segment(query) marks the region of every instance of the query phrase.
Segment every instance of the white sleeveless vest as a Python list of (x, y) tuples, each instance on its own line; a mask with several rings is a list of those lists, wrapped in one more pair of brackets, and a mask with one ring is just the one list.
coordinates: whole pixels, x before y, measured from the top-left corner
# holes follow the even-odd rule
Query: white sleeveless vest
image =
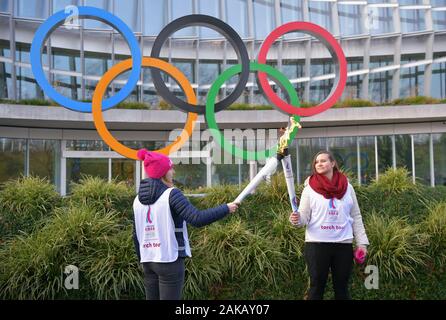
[(306, 242), (341, 242), (353, 238), (353, 231), (352, 227), (353, 219), (350, 214), (353, 204), (353, 200), (351, 194), (351, 185), (349, 185), (346, 193), (342, 199), (340, 200), (336, 198), (330, 199), (326, 199), (320, 194), (316, 192), (309, 186), (311, 217), (306, 229)]
[[(178, 257), (178, 251), (184, 249), (187, 256), (191, 257), (191, 253), (185, 220), (182, 228), (176, 229), (173, 220), (169, 204), (169, 196), (173, 188), (168, 188), (158, 199), (155, 203), (148, 205), (141, 204), (137, 196), (134, 201), (133, 206), (136, 233), (139, 244), (141, 263), (146, 262), (164, 262), (164, 263), (176, 261)], [(184, 240), (184, 247), (179, 247), (175, 235), (176, 232), (182, 232)]]

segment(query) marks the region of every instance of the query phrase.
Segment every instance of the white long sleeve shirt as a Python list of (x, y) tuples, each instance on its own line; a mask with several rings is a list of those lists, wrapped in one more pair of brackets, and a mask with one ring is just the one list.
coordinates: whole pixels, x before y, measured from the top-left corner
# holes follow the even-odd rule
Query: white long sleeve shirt
[(354, 238), (357, 245), (368, 245), (369, 243), (365, 230), (355, 192), (353, 187), (349, 182), (347, 191), (342, 199), (327, 199), (313, 190), (308, 183), (308, 178), (305, 182), (305, 187), (302, 194), (298, 212), (300, 213), (299, 226), (307, 225), (306, 231), (305, 242), (324, 242), (347, 243), (352, 243)]

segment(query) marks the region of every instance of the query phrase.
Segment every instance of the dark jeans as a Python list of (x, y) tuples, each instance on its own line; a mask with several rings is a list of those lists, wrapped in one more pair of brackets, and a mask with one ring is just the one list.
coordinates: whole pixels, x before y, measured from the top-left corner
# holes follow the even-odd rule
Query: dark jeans
[(161, 263), (149, 262), (143, 263), (144, 275), (144, 282), (146, 297), (147, 300), (180, 300), (182, 295), (182, 291), (184, 283), (185, 269), (185, 265), (184, 258), (179, 258), (175, 261), (170, 263)]
[(348, 287), (353, 265), (353, 251), (352, 244), (334, 243), (316, 243), (306, 242), (304, 253), (310, 278), (310, 288), (308, 296), (308, 300), (319, 300), (323, 299), (324, 292), (329, 272), (331, 269), (334, 290), (335, 294), (335, 299), (340, 300), (350, 299)]

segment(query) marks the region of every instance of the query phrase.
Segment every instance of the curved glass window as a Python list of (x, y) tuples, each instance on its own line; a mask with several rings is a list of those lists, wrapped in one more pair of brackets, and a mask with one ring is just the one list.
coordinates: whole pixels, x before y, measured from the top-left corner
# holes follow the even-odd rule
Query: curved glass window
[(423, 4), (423, 0), (398, 0), (398, 2), (400, 6), (409, 5), (414, 5)]
[(224, 3), (226, 4), (226, 17), (227, 23), (233, 27), (241, 37), (249, 37), (248, 30), (248, 18), (247, 5), (246, 0), (228, 0)]
[[(431, 92), (431, 96), (437, 98), (441, 99), (445, 99), (446, 97), (446, 62), (441, 62), (443, 63), (436, 63), (432, 64), (432, 69)], [(434, 55), (434, 59), (440, 57), (446, 53), (440, 54), (442, 53), (437, 53), (435, 54)]]
[(446, 11), (433, 11), (432, 14), (433, 23), (433, 27), (435, 31), (446, 30)]
[(303, 19), (303, 13), (302, 0), (281, 0), (280, 2), (281, 14), (282, 23), (285, 23), (295, 21), (302, 21)]
[(115, 181), (123, 181), (128, 187), (134, 186), (135, 182), (136, 170), (135, 161), (130, 159), (112, 159), (111, 172), (112, 170), (112, 176), (111, 178)]
[(81, 4), (81, 0), (53, 0), (53, 13), (57, 12), (61, 10), (65, 10), (68, 6), (80, 6)]
[(78, 183), (83, 177), (88, 176), (97, 177), (102, 179), (108, 182), (108, 162), (109, 162), (107, 158), (68, 158), (66, 162), (66, 187), (67, 193), (71, 192), (72, 183)]
[(350, 182), (357, 181), (358, 177), (357, 171), (358, 171), (357, 141), (357, 137), (334, 137), (332, 138), (328, 138), (329, 149), (333, 154), (337, 162), (340, 169), (347, 174), (350, 179)]
[(14, 3), (14, 15), (18, 17), (44, 19), (48, 17), (48, 0), (35, 0), (31, 1), (27, 0), (15, 0)]
[(108, 54), (104, 54), (92, 52), (85, 52), (85, 74), (87, 75), (102, 76), (111, 66), (111, 56)]
[(274, 0), (254, 0), (253, 4), (255, 28), (255, 33), (256, 39), (263, 39), (273, 30), (275, 25), (274, 20), (275, 22), (274, 15)]
[(118, 0), (114, 0), (114, 9), (115, 15), (122, 19), (130, 28), (134, 32), (141, 32), (141, 13), (140, 2), (137, 0), (124, 0), (126, 1)]
[[(417, 96), (423, 94), (424, 90), (424, 75), (425, 65), (406, 68), (401, 68), (400, 75), (400, 97)], [(424, 55), (403, 55), (401, 58), (401, 65), (414, 61), (424, 60)]]
[[(371, 100), (380, 103), (386, 102), (390, 100), (392, 96), (392, 83), (393, 71), (383, 71), (385, 72), (372, 73), (372, 71), (369, 75), (369, 95)], [(369, 69), (373, 69), (390, 65), (393, 63), (393, 56), (371, 56), (370, 59)]]
[(414, 151), (415, 171), (416, 181), (426, 185), (430, 185), (431, 181), (430, 174), (430, 163), (428, 155), (429, 155), (429, 146), (430, 134), (417, 134), (413, 135), (414, 145)]
[(10, 179), (18, 178), (22, 174), (24, 174), (25, 163), (26, 141), (25, 139), (18, 139), (0, 138), (0, 181), (5, 182)]
[(446, 6), (446, 0), (431, 0), (430, 2), (433, 7), (442, 7)]
[(79, 100), (82, 98), (81, 85), (81, 77), (70, 76), (59, 74), (54, 74), (54, 79), (53, 86), (55, 90), (65, 96), (74, 100)]
[[(199, 1), (198, 3), (199, 7), (199, 13), (202, 14), (209, 15), (218, 18), (220, 17), (219, 3), (218, 1), (200, 0)], [(219, 38), (223, 37), (222, 35), (215, 31), (209, 28), (205, 27), (199, 27), (199, 34), (200, 38)]]
[(59, 165), (60, 153), (60, 140), (29, 140), (29, 172), (31, 175), (38, 176), (42, 178), (47, 178), (50, 182), (54, 184), (58, 184), (60, 167)]
[(13, 99), (12, 88), (11, 67), (11, 63), (0, 62), (0, 99)]
[(407, 135), (395, 135), (395, 145), (396, 151), (395, 149), (396, 157), (396, 164), (397, 168), (404, 167), (411, 173), (412, 173), (412, 159), (411, 136), (406, 134)]
[(221, 72), (221, 64), (219, 61), (205, 60), (200, 60), (199, 65), (199, 84), (202, 85), (211, 85), (219, 75)]
[(364, 137), (358, 137), (360, 148), (360, 162), (361, 184), (368, 184), (372, 182), (372, 180), (376, 178), (375, 157), (375, 140), (374, 136), (368, 136)]
[(370, 73), (369, 78), (369, 96), (372, 101), (379, 103), (390, 101), (392, 97), (392, 83), (393, 71), (386, 71), (384, 72), (374, 73)]
[(404, 32), (412, 32), (421, 31), (426, 29), (424, 17), (425, 12), (424, 11), (424, 10), (415, 9), (413, 10), (400, 10), (401, 27), (401, 31)]
[(378, 159), (378, 166), (379, 174), (383, 173), (388, 169), (393, 167), (393, 156), (392, 137), (390, 136), (379, 136), (377, 137)]
[(144, 35), (148, 35), (155, 36), (159, 34), (159, 33), (166, 24), (167, 18), (167, 1), (161, 0), (146, 0), (143, 4), (144, 24), (143, 29)]
[[(190, 0), (172, 0), (172, 20), (174, 20), (180, 17), (193, 13), (193, 8), (192, 1)], [(196, 27), (186, 27), (188, 28), (183, 28), (173, 34), (173, 37), (187, 37), (196, 36)]]
[(2, 40), (0, 40), (0, 56), (3, 57), (10, 57), (10, 41)]
[(437, 134), (432, 134), (433, 143), (434, 159), (435, 184), (436, 185), (441, 185), (446, 186), (446, 133), (439, 133)]
[[(84, 5), (87, 6), (97, 7), (98, 8), (103, 9), (109, 12), (112, 12), (112, 2), (107, 0), (84, 0)], [(82, 19), (80, 20), (84, 22), (84, 27), (88, 29), (104, 29), (111, 30), (112, 28), (111, 26), (105, 23), (103, 23), (97, 20), (89, 19)]]
[(9, 13), (10, 12), (9, 5), (9, 0), (4, 0), (0, 1), (0, 12), (5, 12)]
[(361, 16), (361, 6), (357, 5), (348, 5), (338, 4), (338, 8), (340, 28), (341, 35), (346, 36), (361, 34), (362, 33), (361, 22), (362, 21)]
[[(295, 21), (303, 21), (303, 9), (302, 0), (283, 0), (280, 2), (281, 18), (282, 24)], [(298, 37), (298, 33), (289, 33), (284, 36), (286, 40)], [(305, 34), (300, 34), (303, 35)]]
[(390, 33), (394, 31), (393, 21), (392, 8), (385, 8), (369, 7), (367, 12), (368, 16), (365, 24), (366, 30), (368, 30), (372, 35), (386, 33)]
[(202, 188), (207, 186), (207, 169), (205, 164), (181, 164), (183, 163), (175, 165), (175, 175), (174, 182), (175, 180), (175, 185), (182, 189), (187, 188)]
[(53, 68), (59, 70), (72, 71), (79, 72), (81, 71), (80, 62), (80, 52), (71, 50), (67, 50), (58, 48), (52, 48), (52, 54)]
[(16, 67), (17, 85), (17, 92), (18, 96), (16, 97), (20, 100), (27, 99), (43, 99), (44, 97), (43, 92), (40, 87), (36, 82), (32, 73), (31, 68), (21, 67)]
[(309, 1), (309, 5), (310, 21), (323, 27), (328, 30), (328, 31), (333, 32), (331, 16), (331, 3), (327, 2), (321, 2)]

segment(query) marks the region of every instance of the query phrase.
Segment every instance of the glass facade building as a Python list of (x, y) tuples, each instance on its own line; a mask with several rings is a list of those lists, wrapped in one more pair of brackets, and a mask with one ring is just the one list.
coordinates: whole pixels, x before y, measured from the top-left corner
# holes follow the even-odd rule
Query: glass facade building
[[(53, 13), (80, 5), (102, 8), (118, 16), (133, 30), (143, 55), (149, 56), (155, 38), (164, 26), (178, 17), (193, 13), (208, 14), (223, 20), (233, 27), (243, 39), (251, 60), (255, 59), (262, 41), (275, 27), (290, 21), (308, 21), (321, 25), (333, 34), (343, 47), (348, 63), (348, 80), (342, 99), (368, 99), (380, 104), (399, 98), (421, 95), (446, 100), (446, 0), (396, 1), (244, 0), (0, 0), (0, 100), (48, 99), (34, 80), (29, 57), (30, 45), (35, 29)], [(368, 183), (388, 167), (405, 166), (413, 173), (413, 177), (429, 185), (446, 184), (445, 133), (426, 130), (401, 134), (352, 134), (296, 139), (293, 149), (296, 155), (296, 178), (299, 183), (309, 172), (309, 158), (318, 149), (328, 149), (337, 154), (342, 165), (359, 183)], [(92, 138), (86, 141), (48, 136), (33, 136), (32, 129), (28, 135), (0, 134), (1, 148), (0, 182), (20, 174), (34, 174), (48, 177), (62, 193), (70, 191), (69, 183), (78, 181), (82, 174), (94, 173), (107, 179), (124, 180), (133, 185), (141, 179), (139, 163), (118, 157), (104, 145)], [(58, 92), (74, 100), (91, 100), (96, 84), (104, 73), (119, 61), (129, 58), (130, 50), (119, 34), (106, 23), (90, 19), (78, 19), (71, 27), (61, 26), (53, 31), (43, 49), (42, 62), (48, 79)], [(177, 31), (163, 46), (161, 57), (178, 67), (192, 83), (200, 102), (204, 103), (208, 89), (218, 75), (237, 62), (237, 57), (230, 43), (219, 33), (209, 28), (194, 26)], [(329, 51), (316, 38), (295, 31), (280, 38), (268, 53), (268, 62), (287, 76), (304, 102), (319, 102), (327, 97), (333, 85), (334, 69)], [(235, 165), (186, 164), (177, 170), (179, 183), (195, 187), (226, 183), (240, 183), (249, 178), (257, 164), (242, 163)], [(163, 102), (157, 95), (148, 69), (144, 68), (139, 82), (127, 100), (147, 103), (149, 109), (162, 109)], [(246, 89), (237, 102), (253, 104), (266, 104), (252, 73)], [(105, 96), (111, 96), (125, 84), (128, 72), (121, 75), (112, 82)], [(150, 142), (126, 141), (134, 146), (165, 144), (164, 139), (154, 138)], [(230, 93), (237, 77), (233, 77), (220, 92), (219, 101)], [(173, 80), (165, 76), (175, 94), (184, 99), (184, 95)], [(5, 125), (1, 132), (9, 132)]]

